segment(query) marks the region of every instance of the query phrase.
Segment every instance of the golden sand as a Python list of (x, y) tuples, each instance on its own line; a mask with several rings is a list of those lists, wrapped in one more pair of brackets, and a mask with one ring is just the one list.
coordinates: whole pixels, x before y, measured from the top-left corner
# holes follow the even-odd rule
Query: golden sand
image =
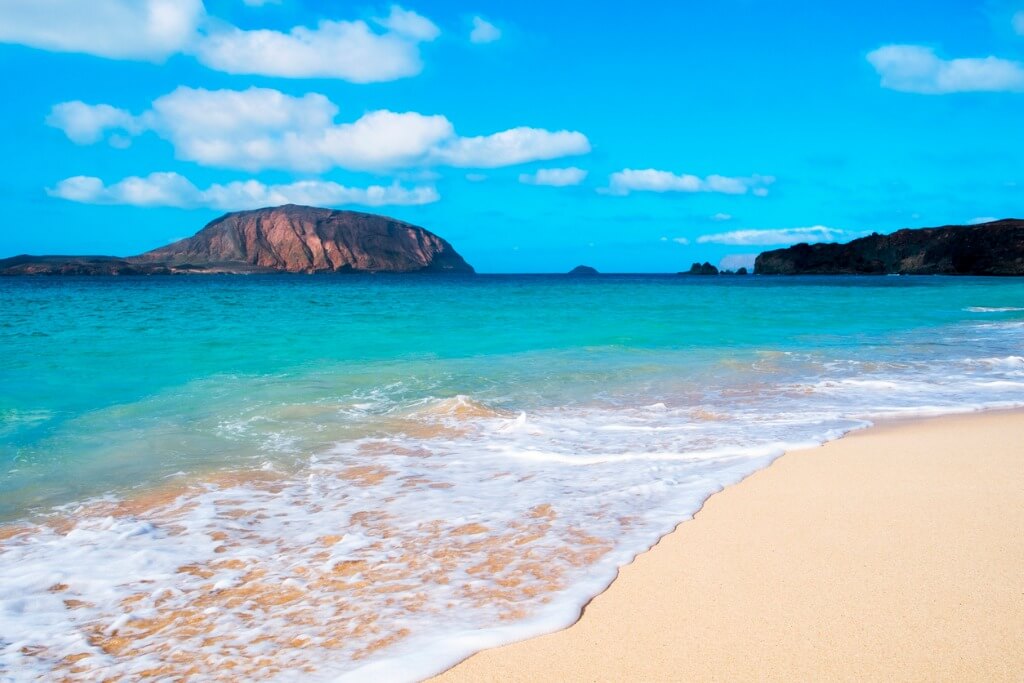
[(709, 499), (700, 513), (626, 568), (607, 591), (590, 602), (579, 622), (565, 631), (480, 653), (436, 679), (446, 683), (500, 681), (902, 680), (1024, 681), (1024, 412), (1010, 412), (953, 417), (873, 428), (817, 449), (787, 454), (771, 467)]

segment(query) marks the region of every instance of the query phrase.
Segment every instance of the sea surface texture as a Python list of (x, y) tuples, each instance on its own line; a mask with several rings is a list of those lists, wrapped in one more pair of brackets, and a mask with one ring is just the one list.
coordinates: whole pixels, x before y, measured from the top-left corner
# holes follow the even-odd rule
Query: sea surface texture
[(881, 419), (1024, 405), (1024, 281), (1008, 279), (876, 277), (871, 278), (435, 276), (197, 276), (193, 277), (0, 279), (0, 681), (94, 680), (414, 680), (438, 671), (479, 649), (569, 625), (622, 566), (696, 511), (708, 496), (766, 466), (784, 450), (823, 442)]

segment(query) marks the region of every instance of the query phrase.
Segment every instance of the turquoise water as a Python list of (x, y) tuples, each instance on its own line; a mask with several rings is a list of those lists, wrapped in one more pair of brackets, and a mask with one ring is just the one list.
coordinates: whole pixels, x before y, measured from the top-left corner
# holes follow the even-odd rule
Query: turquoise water
[[(153, 278), (0, 278), (0, 520), (28, 530), (0, 545), (0, 572), (10, 580), (0, 599), (0, 664), (21, 679), (64, 671), (59, 657), (23, 654), (34, 636), (66, 654), (82, 653), (87, 670), (129, 678), (166, 657), (156, 636), (137, 636), (145, 660), (97, 647), (89, 629), (127, 623), (122, 601), (133, 582), (144, 580), (175, 592), (174, 609), (185, 609), (211, 586), (189, 582), (176, 566), (232, 557), (302, 587), (274, 633), (302, 632), (312, 645), (276, 649), (283, 674), (417, 678), (477, 648), (566, 624), (624, 563), (698, 508), (707, 495), (747, 475), (793, 445), (818, 443), (881, 418), (1024, 404), (1024, 282), (1015, 279), (608, 276), (346, 277), (214, 276)], [(306, 557), (308, 567), (357, 561), (394, 570), (364, 583), (410, 582), (399, 595), (423, 594), (416, 610), (352, 589), (378, 618), (371, 630), (335, 647), (311, 622), (352, 625), (353, 614), (329, 612), (346, 591), (318, 585), (281, 556)], [(521, 553), (494, 571), (470, 571), (534, 520)], [(423, 558), (455, 546), (460, 552), (450, 566), (438, 558), (429, 573), (405, 557), (411, 547)], [(179, 487), (172, 499), (141, 508), (110, 508), (168, 486)], [(239, 643), (220, 651), (198, 639), (178, 642), (219, 662), (246, 649)], [(72, 609), (43, 595), (57, 583), (95, 607)], [(521, 558), (528, 555), (565, 565), (544, 579)], [(120, 561), (124, 573), (107, 579), (87, 568)], [(239, 629), (234, 606), (209, 631)], [(218, 581), (229, 589), (250, 580), (224, 569)], [(222, 534), (248, 549), (214, 552)], [(309, 550), (326, 535), (343, 537), (331, 550)], [(78, 568), (53, 572), (56, 557), (74, 557)], [(171, 609), (156, 597), (148, 610)], [(361, 513), (383, 515), (373, 527)], [(39, 593), (31, 611), (23, 600)]]

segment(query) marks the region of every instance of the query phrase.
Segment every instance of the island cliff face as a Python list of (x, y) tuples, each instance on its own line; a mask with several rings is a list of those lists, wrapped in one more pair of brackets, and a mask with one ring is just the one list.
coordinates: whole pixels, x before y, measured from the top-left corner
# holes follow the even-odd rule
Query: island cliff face
[(889, 235), (874, 234), (843, 244), (821, 243), (812, 245), (804, 243), (787, 248), (762, 253), (755, 260), (755, 272), (759, 274), (886, 274), (1001, 275), (1024, 275), (1024, 220), (1006, 219), (978, 225), (899, 230)]
[(420, 227), (378, 215), (291, 205), (232, 213), (211, 222), (193, 237), (129, 258), (100, 257), (20, 256), (0, 261), (0, 274), (150, 274), (211, 272), (232, 273), (286, 272), (297, 273), (340, 272), (437, 272), (472, 273), (473, 269), (447, 241)]
[(434, 271), (471, 272), (471, 268), (446, 241), (422, 228), (378, 215), (289, 205), (275, 208), (232, 213), (212, 222), (194, 236), (146, 253), (133, 260), (145, 263), (157, 262), (174, 266), (185, 264), (193, 265), (244, 264), (255, 269), (305, 273), (351, 271), (392, 272)]

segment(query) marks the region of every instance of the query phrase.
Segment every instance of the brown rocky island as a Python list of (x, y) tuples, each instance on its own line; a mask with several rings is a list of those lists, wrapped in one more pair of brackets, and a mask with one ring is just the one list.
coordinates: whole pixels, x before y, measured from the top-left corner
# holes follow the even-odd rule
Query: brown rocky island
[(373, 214), (291, 205), (230, 213), (211, 222), (194, 236), (134, 257), (84, 256), (19, 256), (0, 260), (0, 275), (44, 274), (61, 275), (125, 275), (211, 273), (344, 273), (367, 272), (409, 273), (474, 273), (473, 269), (447, 241), (423, 228), (390, 218)]
[(1005, 219), (977, 225), (913, 229), (905, 229), (886, 235), (874, 234), (843, 244), (825, 243), (813, 244), (801, 243), (788, 248), (764, 252), (756, 258), (755, 273), (774, 275), (814, 274), (818, 275), (841, 274), (971, 275), (1024, 276), (1024, 220)]

